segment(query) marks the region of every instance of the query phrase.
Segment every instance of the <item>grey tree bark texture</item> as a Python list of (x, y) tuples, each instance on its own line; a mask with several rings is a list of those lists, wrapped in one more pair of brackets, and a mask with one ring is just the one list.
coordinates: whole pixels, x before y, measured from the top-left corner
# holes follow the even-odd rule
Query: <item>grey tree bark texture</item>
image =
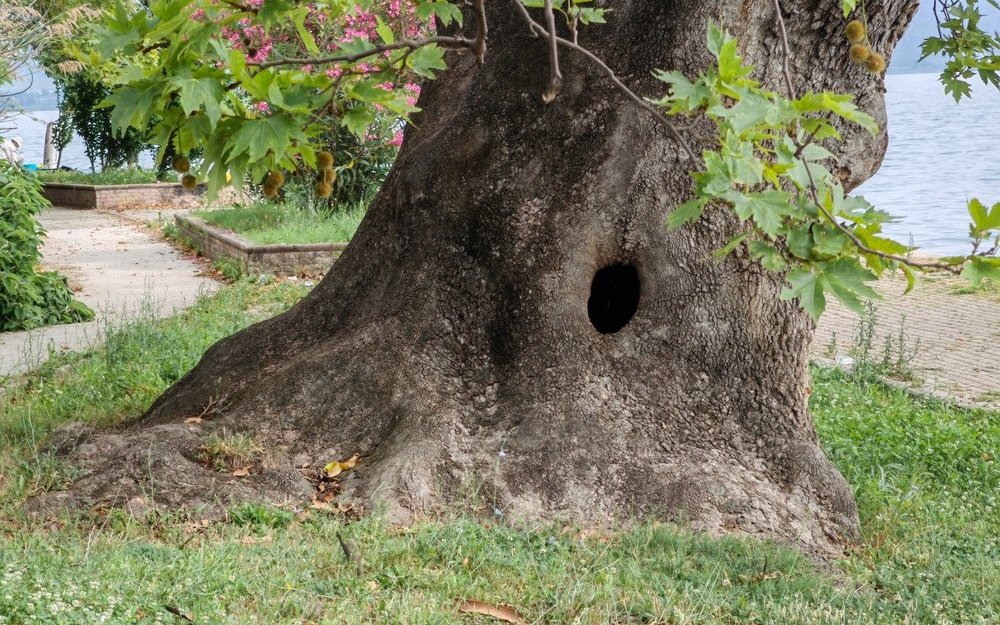
[[(664, 220), (691, 192), (690, 172), (698, 168), (657, 121), (626, 99), (592, 63), (574, 52), (562, 51), (563, 93), (550, 106), (541, 102), (549, 72), (546, 43), (532, 36), (510, 0), (488, 1), (491, 32), (485, 64), (454, 56), (452, 69), (423, 89), (420, 118), (409, 128), (397, 163), (347, 251), (313, 293), (287, 313), (222, 340), (142, 417), (118, 433), (68, 427), (56, 437), (55, 447), (75, 456), (88, 472), (67, 491), (45, 495), (30, 506), (117, 503), (142, 506), (213, 505), (236, 499), (301, 500), (314, 491), (297, 469), (360, 454), (363, 460), (344, 482), (344, 493), (401, 521), (470, 501), (514, 519), (558, 519), (597, 525), (651, 517), (686, 521), (699, 530), (776, 538), (818, 554), (835, 553), (858, 535), (858, 517), (851, 489), (820, 448), (808, 409), (807, 351), (814, 325), (795, 303), (779, 300), (783, 277), (768, 273), (740, 252), (722, 262), (710, 256), (738, 227), (726, 210), (715, 210), (690, 227), (670, 232)], [(780, 37), (771, 0), (608, 0), (609, 24), (586, 28), (579, 42), (602, 57), (641, 96), (658, 96), (665, 88), (650, 75), (653, 68), (678, 69), (693, 77), (712, 64), (704, 42), (708, 22), (715, 19), (731, 31), (764, 84), (782, 90)], [(784, 0), (796, 88), (850, 92), (884, 127), (883, 79), (849, 63), (839, 0)], [(197, 448), (209, 431), (246, 432), (270, 447), (269, 459), (245, 479), (217, 473), (197, 462)], [(838, 173), (851, 188), (870, 176), (880, 163), (888, 140), (846, 127)], [(871, 44), (888, 56), (918, 5), (915, 0), (868, 0)], [(709, 125), (681, 120), (681, 132), (697, 151), (713, 142)], [(211, 404), (217, 407), (201, 425), (183, 422)]]

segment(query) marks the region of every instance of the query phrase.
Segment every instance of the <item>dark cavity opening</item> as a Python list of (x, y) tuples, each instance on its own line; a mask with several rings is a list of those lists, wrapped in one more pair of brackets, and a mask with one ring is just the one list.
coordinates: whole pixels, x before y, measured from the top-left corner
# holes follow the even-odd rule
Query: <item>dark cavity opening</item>
[(588, 315), (593, 326), (601, 333), (608, 334), (617, 332), (627, 325), (637, 311), (640, 294), (640, 280), (638, 272), (635, 267), (629, 264), (615, 264), (600, 269), (593, 278), (590, 297), (588, 301)]

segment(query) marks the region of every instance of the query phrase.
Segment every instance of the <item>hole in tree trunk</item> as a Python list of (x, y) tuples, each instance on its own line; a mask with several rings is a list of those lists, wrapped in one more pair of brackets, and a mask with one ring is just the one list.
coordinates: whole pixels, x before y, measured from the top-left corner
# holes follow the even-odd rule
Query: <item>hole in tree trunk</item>
[(615, 264), (600, 269), (593, 278), (590, 297), (588, 301), (588, 312), (591, 323), (600, 333), (609, 334), (617, 332), (627, 325), (637, 310), (640, 296), (640, 281), (638, 272), (635, 267), (629, 264)]

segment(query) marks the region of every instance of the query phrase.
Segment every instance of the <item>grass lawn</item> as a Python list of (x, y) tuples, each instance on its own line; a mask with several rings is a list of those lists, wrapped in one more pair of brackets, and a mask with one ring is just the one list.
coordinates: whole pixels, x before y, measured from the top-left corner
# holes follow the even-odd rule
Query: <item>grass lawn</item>
[(136, 169), (116, 169), (97, 173), (77, 171), (61, 171), (39, 172), (38, 177), (42, 182), (104, 186), (132, 184), (149, 184), (157, 182), (156, 170)]
[[(25, 496), (61, 486), (74, 470), (34, 453), (37, 442), (70, 418), (109, 426), (142, 412), (158, 393), (192, 366), (212, 341), (293, 304), (306, 290), (286, 282), (263, 285), (240, 281), (175, 318), (158, 322), (142, 319), (108, 331), (107, 347), (82, 356), (57, 356), (19, 388), (12, 385), (0, 399), (0, 624), (55, 623), (198, 623), (498, 623), (486, 617), (457, 614), (457, 598), (514, 605), (529, 623), (736, 625), (1000, 623), (1000, 422), (995, 414), (962, 411), (819, 368), (814, 371), (812, 405), (826, 449), (856, 489), (864, 531), (863, 543), (839, 564), (840, 576), (821, 575), (797, 552), (757, 541), (732, 538), (713, 541), (672, 525), (647, 523), (632, 530), (592, 534), (554, 524), (523, 528), (481, 523), (460, 515), (401, 530), (370, 516), (354, 522), (317, 511), (300, 513), (258, 506), (233, 508), (228, 521), (202, 526), (179, 517), (137, 521), (112, 512), (99, 527), (71, 522), (29, 525), (17, 513)], [(362, 563), (358, 567), (344, 557), (337, 534), (350, 543)]]
[(364, 206), (344, 207), (332, 213), (303, 209), (291, 203), (282, 204), (262, 201), (248, 206), (217, 210), (196, 211), (195, 215), (214, 225), (237, 233), (257, 244), (347, 242), (352, 238), (365, 213)]

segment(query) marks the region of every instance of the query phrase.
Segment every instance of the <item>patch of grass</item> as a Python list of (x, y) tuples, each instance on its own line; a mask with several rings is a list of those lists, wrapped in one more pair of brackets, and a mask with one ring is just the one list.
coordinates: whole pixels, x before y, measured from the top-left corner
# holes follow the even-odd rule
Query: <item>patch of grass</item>
[(344, 207), (332, 212), (303, 209), (291, 204), (263, 201), (244, 207), (236, 207), (218, 210), (198, 211), (194, 214), (212, 224), (239, 234), (258, 244), (347, 242), (352, 238), (365, 213), (365, 206)]
[(979, 286), (974, 287), (967, 283), (956, 284), (952, 289), (953, 294), (966, 295), (975, 295), (984, 296), (1000, 302), (1000, 284), (987, 278)]
[(136, 169), (114, 169), (96, 173), (73, 171), (61, 171), (39, 172), (38, 177), (43, 182), (105, 186), (132, 184), (150, 184), (158, 181), (156, 170)]
[(958, 409), (936, 401), (915, 399), (904, 392), (850, 377), (838, 371), (819, 369), (814, 372), (812, 404), (819, 435), (832, 459), (855, 489), (863, 528), (863, 544), (844, 565), (851, 578), (892, 600), (886, 605), (895, 622), (932, 623), (1000, 623), (1000, 598), (993, 589), (1000, 587), (1000, 440), (1000, 421), (995, 413)]
[(104, 346), (84, 354), (57, 354), (38, 370), (22, 379), (0, 381), (3, 387), (0, 396), (0, 513), (31, 492), (38, 492), (40, 482), (35, 478), (36, 446), (58, 426), (74, 420), (101, 426), (111, 426), (142, 414), (159, 394), (193, 367), (211, 344), (256, 321), (273, 316), (288, 308), (308, 291), (305, 287), (287, 282), (260, 284), (244, 281), (224, 288), (214, 295), (201, 297), (195, 306), (167, 320), (156, 321), (150, 311), (138, 313), (132, 320), (105, 327), (103, 331)]
[(250, 466), (264, 451), (262, 446), (249, 435), (242, 433), (232, 433), (224, 431), (217, 433), (211, 433), (204, 440), (199, 451), (199, 461), (204, 463), (219, 471), (231, 471)]
[[(800, 554), (770, 543), (731, 537), (714, 540), (673, 525), (646, 522), (632, 529), (594, 533), (556, 525), (518, 527), (457, 516), (399, 529), (375, 515), (352, 521), (315, 510), (297, 511), (249, 503), (230, 509), (227, 522), (191, 523), (183, 517), (136, 520), (113, 510), (98, 528), (70, 523), (58, 529), (5, 522), (25, 495), (61, 486), (73, 469), (34, 453), (38, 441), (59, 424), (75, 419), (109, 426), (140, 414), (158, 393), (192, 366), (211, 342), (257, 319), (283, 310), (306, 291), (287, 283), (256, 285), (241, 281), (172, 320), (140, 322), (115, 330), (106, 349), (75, 357), (58, 356), (22, 385), (9, 388), (0, 408), (0, 583), (0, 623), (179, 622), (167, 609), (179, 611), (199, 623), (489, 623), (482, 617), (456, 615), (456, 598), (511, 604), (532, 623), (737, 625), (930, 624), (1000, 623), (1000, 466), (1000, 422), (996, 414), (961, 410), (828, 369), (814, 370), (812, 404), (821, 441), (857, 492), (864, 542), (840, 564), (842, 578), (823, 576)], [(215, 458), (253, 447), (221, 433), (210, 446)], [(344, 557), (342, 537), (361, 566)]]

